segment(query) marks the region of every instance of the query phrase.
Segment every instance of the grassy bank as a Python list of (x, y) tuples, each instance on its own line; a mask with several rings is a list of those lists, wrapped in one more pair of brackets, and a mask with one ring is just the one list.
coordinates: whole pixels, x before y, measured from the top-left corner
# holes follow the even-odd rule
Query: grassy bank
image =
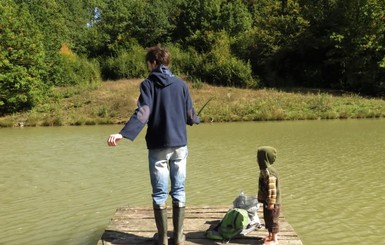
[[(287, 92), (276, 90), (269, 90), (265, 89), (257, 90), (210, 86), (205, 84), (189, 84), (195, 108), (197, 112), (209, 99), (213, 98), (202, 112), (200, 117), (202, 122), (260, 121), (265, 120), (302, 120), (325, 119), (368, 118), (376, 118), (385, 117), (385, 101), (380, 99), (370, 99), (361, 97), (357, 95), (334, 95), (330, 93), (317, 91), (309, 92)], [(80, 88), (63, 88), (55, 90), (52, 97), (48, 100), (43, 102), (30, 112), (19, 113), (0, 118), (0, 127), (11, 127), (20, 125), (29, 126), (91, 125), (124, 123), (136, 108), (136, 103), (139, 93), (139, 85), (142, 80), (123, 80), (111, 82), (104, 82), (97, 90), (84, 90)]]

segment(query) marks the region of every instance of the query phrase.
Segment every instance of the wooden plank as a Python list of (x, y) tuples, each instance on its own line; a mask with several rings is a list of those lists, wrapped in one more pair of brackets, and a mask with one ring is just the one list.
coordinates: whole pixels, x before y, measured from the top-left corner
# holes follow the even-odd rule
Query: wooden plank
[[(98, 245), (153, 245), (153, 235), (157, 232), (152, 208), (137, 208), (123, 207), (117, 209), (109, 224), (98, 242)], [(184, 226), (184, 232), (186, 236), (185, 245), (198, 245), (222, 244), (222, 241), (215, 241), (205, 238), (205, 232), (211, 226), (217, 224), (222, 218), (229, 208), (223, 207), (186, 207)], [(280, 245), (302, 245), (302, 243), (290, 224), (289, 224), (282, 215), (280, 218), (280, 234), (279, 232)], [(231, 240), (229, 244), (263, 244), (263, 239), (267, 234), (266, 230), (264, 228), (254, 231), (241, 238)], [(172, 238), (172, 208), (168, 208), (168, 235)], [(262, 209), (257, 212), (262, 222)]]

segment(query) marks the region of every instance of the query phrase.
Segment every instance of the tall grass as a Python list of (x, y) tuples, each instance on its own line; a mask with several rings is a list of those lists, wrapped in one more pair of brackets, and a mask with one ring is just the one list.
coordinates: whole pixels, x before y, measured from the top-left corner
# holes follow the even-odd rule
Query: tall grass
[[(200, 109), (207, 101), (213, 98), (204, 109), (200, 116), (202, 122), (262, 121), (271, 120), (307, 120), (361, 118), (379, 118), (385, 116), (385, 100), (372, 98), (366, 98), (352, 94), (335, 95), (327, 92), (287, 92), (274, 89), (246, 89), (227, 87), (218, 87), (195, 81), (188, 83), (196, 111)], [(7, 127), (18, 126), (21, 122), (26, 126), (49, 126), (82, 125), (119, 124), (126, 122), (136, 108), (136, 104), (139, 93), (139, 85), (142, 80), (121, 80), (103, 82), (97, 89), (86, 89), (82, 86), (56, 89), (50, 99), (39, 105), (31, 111), (10, 115), (0, 118), (0, 127)]]

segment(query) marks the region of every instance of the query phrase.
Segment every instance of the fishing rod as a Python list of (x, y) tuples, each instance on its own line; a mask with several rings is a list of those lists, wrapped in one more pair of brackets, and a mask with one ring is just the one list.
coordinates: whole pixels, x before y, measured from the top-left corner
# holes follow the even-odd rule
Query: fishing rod
[(212, 97), (201, 107), (202, 108), (198, 111), (197, 116), (199, 116), (203, 110), (207, 105), (214, 97)]

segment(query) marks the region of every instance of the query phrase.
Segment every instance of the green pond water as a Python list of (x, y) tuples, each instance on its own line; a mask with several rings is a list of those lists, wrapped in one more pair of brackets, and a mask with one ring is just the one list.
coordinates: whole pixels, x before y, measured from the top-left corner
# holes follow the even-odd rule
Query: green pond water
[[(255, 153), (258, 146), (269, 145), (278, 149), (278, 155), (275, 167), (280, 172), (284, 215), (299, 235), (305, 245), (332, 244), (385, 244), (384, 226), (385, 200), (384, 162), (385, 156), (385, 119), (367, 120), (296, 121), (280, 122), (214, 123), (189, 127), (189, 153), (187, 175), (187, 206), (214, 205), (231, 206), (234, 199), (242, 191), (249, 195), (255, 195), (257, 191), (259, 170), (255, 160)], [(134, 142), (124, 140), (116, 147), (107, 147), (106, 142), (108, 135), (119, 131), (122, 125), (108, 126), (57, 127), (41, 128), (0, 128), (0, 245), (22, 244), (37, 245), (95, 245), (118, 207), (125, 206), (151, 206), (151, 194), (146, 150), (143, 131)]]

